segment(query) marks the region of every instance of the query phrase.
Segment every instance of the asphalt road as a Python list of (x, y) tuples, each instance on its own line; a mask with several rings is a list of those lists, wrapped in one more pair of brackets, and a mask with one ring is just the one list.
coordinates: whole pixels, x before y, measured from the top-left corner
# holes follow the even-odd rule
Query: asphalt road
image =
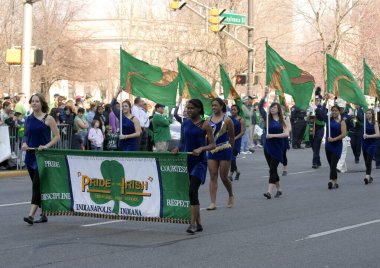
[[(374, 184), (364, 185), (364, 163), (355, 164), (350, 149), (347, 160), (349, 173), (339, 174), (340, 188), (336, 190), (327, 190), (328, 170), (324, 150), (321, 151), (322, 167), (317, 170), (311, 169), (311, 149), (288, 151), (289, 173), (287, 177), (281, 177), (283, 196), (278, 199), (266, 200), (262, 194), (266, 191), (268, 169), (261, 149), (238, 160), (238, 165), (242, 170), (241, 180), (232, 182), (236, 199), (235, 206), (231, 209), (226, 208), (227, 193), (220, 181), (218, 193), (218, 209), (210, 212), (203, 209), (201, 213), (205, 232), (194, 235), (185, 234), (186, 225), (114, 221), (80, 217), (49, 217), (49, 223), (29, 226), (21, 219), (28, 214), (31, 191), (31, 183), (29, 178), (0, 179), (0, 267), (356, 267), (380, 267), (380, 203), (380, 170), (373, 170)], [(208, 186), (207, 182), (200, 190), (201, 208), (209, 206)]]

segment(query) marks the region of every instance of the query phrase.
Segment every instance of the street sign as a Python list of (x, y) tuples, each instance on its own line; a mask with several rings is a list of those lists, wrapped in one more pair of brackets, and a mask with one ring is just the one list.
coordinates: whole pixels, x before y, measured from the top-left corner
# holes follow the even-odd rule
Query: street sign
[(224, 13), (219, 16), (227, 18), (223, 21), (223, 24), (242, 25), (242, 26), (246, 25), (246, 17), (247, 16), (238, 14), (232, 13)]

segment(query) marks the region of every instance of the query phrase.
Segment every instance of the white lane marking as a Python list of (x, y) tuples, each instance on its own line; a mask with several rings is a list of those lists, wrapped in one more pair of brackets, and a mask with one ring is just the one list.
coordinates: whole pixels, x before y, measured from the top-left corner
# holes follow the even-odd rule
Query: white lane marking
[(0, 204), (0, 207), (4, 207), (13, 206), (19, 205), (30, 204), (30, 200), (29, 202), (24, 202), (16, 203), (4, 204)]
[[(315, 170), (307, 170), (309, 171), (305, 171), (297, 172), (289, 173), (286, 175), (293, 175), (307, 173), (312, 173), (317, 171)], [(267, 178), (270, 176), (268, 175), (264, 176), (261, 178)]]
[(109, 221), (97, 223), (91, 224), (82, 225), (82, 227), (88, 227), (102, 225), (113, 223), (121, 222), (125, 220), (115, 220), (113, 221)]
[(335, 233), (352, 229), (368, 225), (380, 222), (380, 219), (376, 220), (375, 220), (362, 223), (354, 225), (344, 227), (332, 230), (314, 234), (308, 236), (304, 238), (299, 239), (294, 242), (296, 242), (304, 240), (311, 239), (323, 236), (329, 235)]

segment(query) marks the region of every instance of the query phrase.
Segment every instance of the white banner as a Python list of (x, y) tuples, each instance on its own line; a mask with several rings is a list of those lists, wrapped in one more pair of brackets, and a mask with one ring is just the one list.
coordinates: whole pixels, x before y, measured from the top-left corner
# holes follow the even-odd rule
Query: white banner
[(0, 162), (2, 162), (10, 158), (11, 154), (10, 140), (8, 126), (0, 126)]
[(78, 156), (68, 155), (67, 158), (70, 176), (72, 201), (72, 209), (76, 212), (84, 212), (102, 214), (113, 214), (121, 216), (160, 217), (162, 209), (161, 184), (157, 167), (157, 161), (153, 158), (128, 158), (85, 156)]

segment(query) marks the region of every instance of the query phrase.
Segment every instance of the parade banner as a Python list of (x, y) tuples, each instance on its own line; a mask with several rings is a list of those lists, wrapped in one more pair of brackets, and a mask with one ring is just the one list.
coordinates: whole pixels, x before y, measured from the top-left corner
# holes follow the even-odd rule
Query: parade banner
[(2, 162), (10, 158), (11, 154), (11, 150), (9, 132), (9, 127), (7, 126), (0, 126), (0, 162)]
[(63, 150), (56, 150), (50, 149), (36, 152), (39, 171), (41, 188), (42, 210), (48, 215), (59, 215), (96, 217), (114, 219), (178, 223), (188, 224), (190, 219), (189, 184), (187, 169), (187, 154), (180, 153), (176, 155), (169, 153), (125, 152), (106, 152)]

